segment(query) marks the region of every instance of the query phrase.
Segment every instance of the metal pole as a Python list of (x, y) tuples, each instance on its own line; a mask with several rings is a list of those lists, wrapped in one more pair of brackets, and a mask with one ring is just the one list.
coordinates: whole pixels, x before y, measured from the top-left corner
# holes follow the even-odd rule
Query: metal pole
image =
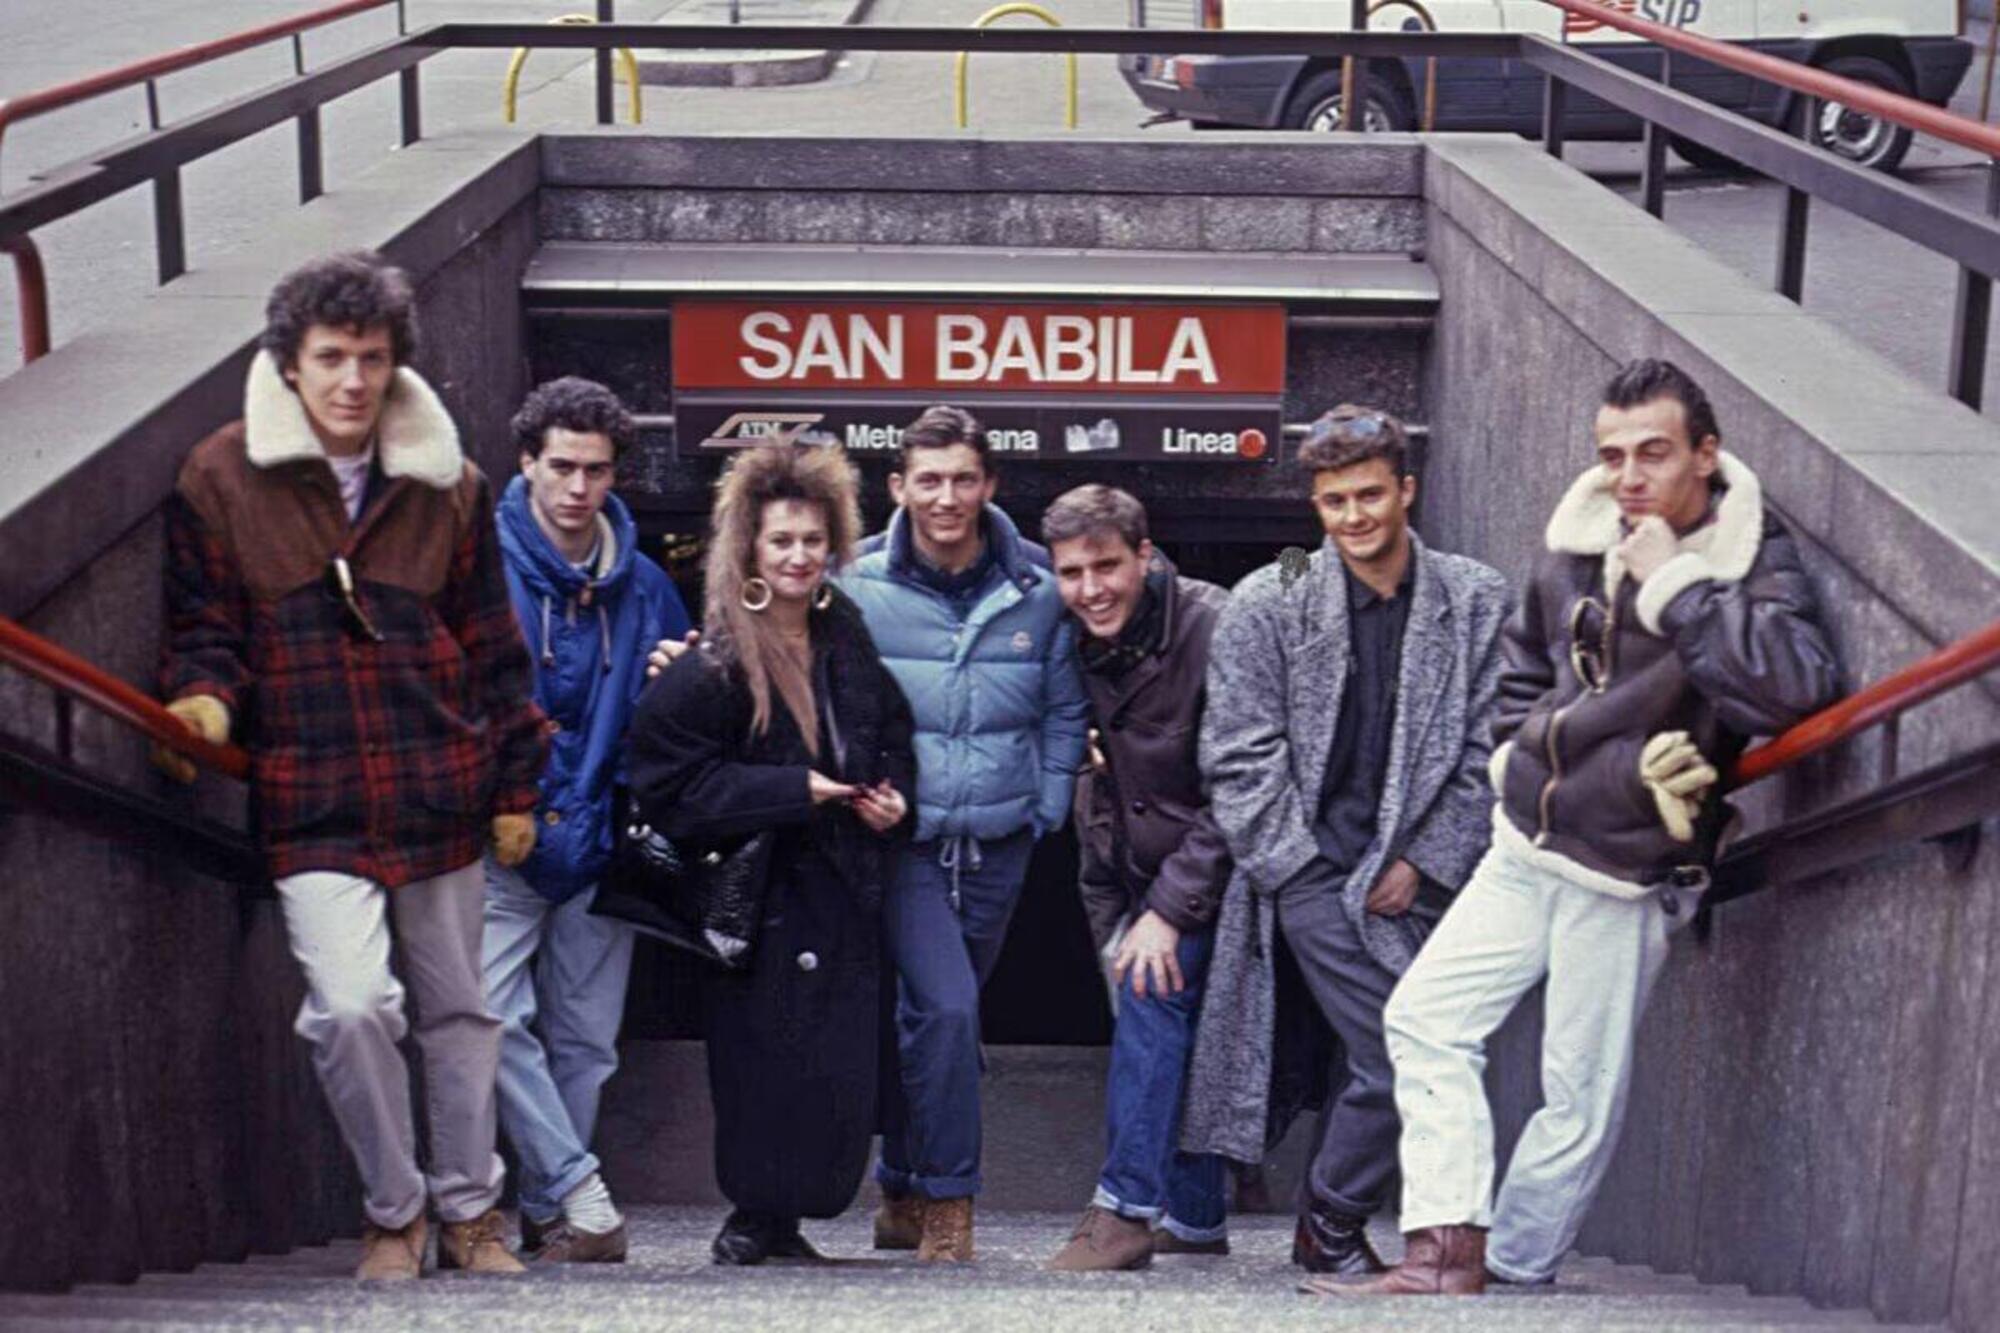
[(162, 121), (157, 81), (149, 79), (144, 85), (149, 127), (156, 131), (161, 128)]
[(413, 66), (399, 72), (399, 92), (402, 147), (410, 147), (417, 143), (422, 137), (419, 67)]
[[(1956, 294), (1948, 389), (1951, 395), (1977, 411), (1982, 405), (1985, 367), (1990, 326), (1992, 278), (1961, 266)], [(1987, 212), (2000, 217), (2000, 158), (1988, 165)]]
[(323, 162), (320, 115), (318, 107), (299, 114), (296, 120), (299, 164), (299, 193), (301, 204), (308, 203), (323, 193)]
[[(614, 120), (614, 94), (612, 52), (608, 47), (599, 47), (595, 53), (596, 118), (599, 125), (611, 125)], [(607, 24), (614, 21), (614, 0), (597, 0), (597, 22)]]
[(1989, 29), (1985, 46), (1985, 70), (1980, 103), (1980, 119), (1983, 124), (1987, 122), (1991, 103), (1996, 54), (1996, 43), (2000, 43), (2000, 11), (1996, 11), (1994, 18), (1989, 21)]
[[(1362, 96), (1358, 74), (1358, 62), (1354, 56), (1345, 56), (1342, 61), (1342, 105), (1341, 130), (1350, 132), (1366, 126), (1360, 106)], [(1369, 0), (1352, 0), (1350, 10), (1350, 32), (1359, 34), (1367, 29)]]
[[(1644, 154), (1641, 182), (1642, 207), (1654, 218), (1663, 218), (1667, 143), (1668, 136), (1658, 124), (1649, 120), (1645, 125), (1643, 134)], [(1663, 48), (1661, 52), (1660, 81), (1664, 87), (1672, 88), (1672, 52)]]
[(153, 178), (158, 282), (164, 285), (186, 272), (185, 236), (179, 168), (172, 168)]
[(1567, 93), (1567, 85), (1551, 74), (1545, 77), (1543, 112), (1543, 135), (1545, 152), (1559, 159), (1563, 156)]
[[(1778, 249), (1776, 287), (1781, 294), (1796, 303), (1802, 302), (1811, 196), (1803, 190), (1787, 186)], [(1813, 100), (1798, 96), (1794, 101), (1790, 130), (1803, 139), (1810, 134)]]

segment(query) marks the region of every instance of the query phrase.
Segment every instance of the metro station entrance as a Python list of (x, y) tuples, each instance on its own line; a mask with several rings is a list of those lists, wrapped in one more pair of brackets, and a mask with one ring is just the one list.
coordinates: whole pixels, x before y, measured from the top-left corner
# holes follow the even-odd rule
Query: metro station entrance
[[(707, 492), (731, 451), (769, 440), (841, 444), (862, 469), (869, 530), (886, 527), (901, 427), (932, 401), (967, 407), (986, 424), (1002, 509), (1032, 538), (1046, 502), (1085, 480), (1121, 485), (1148, 503), (1155, 541), (1184, 574), (1229, 586), (1287, 546), (1319, 542), (1288, 445), (1317, 413), (1351, 397), (1423, 425), (1416, 375), (1436, 297), (1428, 270), (1405, 254), (1255, 255), (901, 246), (652, 244), (566, 239), (542, 245), (523, 282), (534, 380), (572, 373), (605, 379), (641, 412), (645, 443), (620, 481), (647, 538), (698, 615)], [(1110, 1039), (1110, 1011), (1077, 893), (1077, 839), (1066, 827), (1039, 845), (984, 1006), (986, 1040), (997, 1044), (1098, 1045)], [(696, 1036), (694, 979), (680, 959), (651, 947), (642, 953), (628, 1004), (627, 1038)]]

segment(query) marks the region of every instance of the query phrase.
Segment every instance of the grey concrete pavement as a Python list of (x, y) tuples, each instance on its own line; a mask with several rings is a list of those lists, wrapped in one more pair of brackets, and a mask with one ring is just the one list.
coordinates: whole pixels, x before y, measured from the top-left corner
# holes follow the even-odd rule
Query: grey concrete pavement
[[(349, 1278), (359, 1250), (353, 1241), (235, 1265), (211, 1264), (185, 1275), (152, 1275), (130, 1285), (81, 1287), (68, 1296), (0, 1295), (0, 1323), (14, 1329), (106, 1329), (148, 1324), (245, 1330), (484, 1330), (494, 1328), (633, 1330), (812, 1328), (817, 1333), (1033, 1328), (1042, 1333), (1179, 1328), (1327, 1329), (1396, 1327), (1414, 1330), (1515, 1329), (1546, 1333), (1607, 1329), (1792, 1329), (1873, 1326), (1864, 1314), (1816, 1310), (1796, 1299), (1751, 1296), (1741, 1287), (1713, 1287), (1599, 1260), (1574, 1260), (1552, 1288), (1497, 1289), (1481, 1300), (1433, 1299), (1351, 1304), (1295, 1294), (1299, 1272), (1288, 1263), (1289, 1218), (1238, 1220), (1230, 1258), (1172, 1256), (1137, 1274), (1051, 1274), (1041, 1266), (1066, 1238), (1073, 1215), (989, 1212), (978, 1222), (976, 1263), (962, 1268), (919, 1266), (910, 1255), (877, 1255), (868, 1249), (868, 1215), (859, 1207), (833, 1222), (805, 1224), (806, 1233), (835, 1263), (723, 1270), (708, 1263), (706, 1246), (721, 1218), (717, 1210), (633, 1209), (632, 1254), (628, 1265), (539, 1270), (522, 1279), (472, 1279), (454, 1273), (392, 1288), (364, 1288)], [(1377, 1243), (1395, 1252), (1400, 1243), (1384, 1225)]]
[[(836, 66), (838, 50), (752, 50), (640, 51), (638, 58), (642, 81), (666, 86), (759, 87), (801, 84), (821, 80)], [(869, 0), (680, 0), (658, 20), (665, 23), (714, 25), (757, 24), (841, 27), (858, 21), (869, 7)]]

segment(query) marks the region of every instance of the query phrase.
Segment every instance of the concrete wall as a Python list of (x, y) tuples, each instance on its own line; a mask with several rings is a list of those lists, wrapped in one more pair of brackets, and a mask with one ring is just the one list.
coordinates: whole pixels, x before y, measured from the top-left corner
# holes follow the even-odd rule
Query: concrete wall
[[(359, 1228), (359, 1193), (290, 1020), (303, 993), (274, 907), (180, 868), (171, 858), (90, 838), (42, 815), (0, 808), (0, 1170), (13, 1200), (0, 1214), (0, 1286), (51, 1286), (283, 1249)], [(0, 385), (0, 419), (9, 422), (10, 466), (0, 480), (0, 611), (142, 688), (150, 688), (160, 634), (162, 505), (187, 446), (239, 412), (242, 377), (271, 283), (287, 268), (326, 249), (380, 246), (412, 270), (430, 337), (418, 367), (437, 384), (488, 467), (509, 465), (504, 419), (525, 386), (517, 281), (533, 241), (534, 158), (526, 135), (492, 135), (411, 149), (312, 205), (225, 265), (196, 271), (138, 305), (120, 327), (86, 334)], [(137, 737), (78, 708), (74, 760), (90, 771), (242, 826), (242, 788), (211, 776), (186, 793), (153, 774)], [(52, 694), (0, 671), (0, 710), (11, 733), (54, 746)]]
[[(1987, 1109), (2000, 1068), (2000, 976), (1990, 976), (2000, 861), (1989, 847), (1965, 873), (1951, 873), (1936, 849), (1915, 845), (1863, 868), (1775, 890), (1720, 909), (1707, 943), (1682, 935), (1647, 1023), (1623, 1147), (1583, 1235), (1586, 1248), (1763, 1291), (1797, 1291), (1820, 1303), (1872, 1306), (1881, 1316), (1988, 1328), (2000, 1291), (2000, 1140)], [(1711, 392), (1728, 446), (1761, 475), (1770, 501), (1801, 535), (1845, 664), (1855, 683), (1871, 680), (1988, 621), (2000, 596), (2000, 544), (1990, 520), (2000, 496), (2000, 430), (1724, 267), (1626, 202), (1519, 142), (1438, 136), (1427, 163), (1428, 236), (1446, 311), (1427, 372), (1437, 440), (1428, 475), (1434, 540), (1516, 572), (1529, 568), (1550, 506), (1590, 458), (1588, 429), (1598, 390), (1616, 363), (1639, 354), (1670, 356)], [(1745, 793), (1753, 826), (1870, 788), (1878, 771), (1878, 736)], [(1996, 733), (1995, 698), (1974, 686), (1932, 703), (1903, 721), (1899, 762), (1910, 772)], [(1533, 1099), (1532, 1069), (1504, 1077), (1518, 1113)]]

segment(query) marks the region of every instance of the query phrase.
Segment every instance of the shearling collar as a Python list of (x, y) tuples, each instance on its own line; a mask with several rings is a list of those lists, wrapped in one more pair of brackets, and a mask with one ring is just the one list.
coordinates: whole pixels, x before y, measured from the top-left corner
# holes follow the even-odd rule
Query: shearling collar
[[(1749, 467), (1727, 451), (1720, 451), (1717, 477), (1723, 488), (1715, 509), (1714, 521), (1681, 538), (1679, 552), (1644, 582), (1636, 602), (1640, 623), (1651, 633), (1660, 634), (1660, 615), (1675, 596), (1699, 581), (1739, 582), (1751, 571), (1762, 541), (1764, 518), (1760, 481)], [(1593, 465), (1574, 482), (1553, 513), (1545, 534), (1547, 548), (1553, 553), (1603, 557), (1606, 597), (1615, 597), (1624, 572), (1617, 548), (1623, 536), (1621, 516), (1605, 469)]]
[[(390, 478), (408, 477), (436, 489), (451, 489), (462, 479), (465, 461), (455, 425), (435, 392), (416, 372), (404, 366), (396, 371), (377, 429), (378, 456), (383, 474)], [(260, 350), (253, 360), (246, 382), (244, 414), (249, 462), (260, 468), (326, 457), (299, 398), (283, 378), (273, 355)]]

